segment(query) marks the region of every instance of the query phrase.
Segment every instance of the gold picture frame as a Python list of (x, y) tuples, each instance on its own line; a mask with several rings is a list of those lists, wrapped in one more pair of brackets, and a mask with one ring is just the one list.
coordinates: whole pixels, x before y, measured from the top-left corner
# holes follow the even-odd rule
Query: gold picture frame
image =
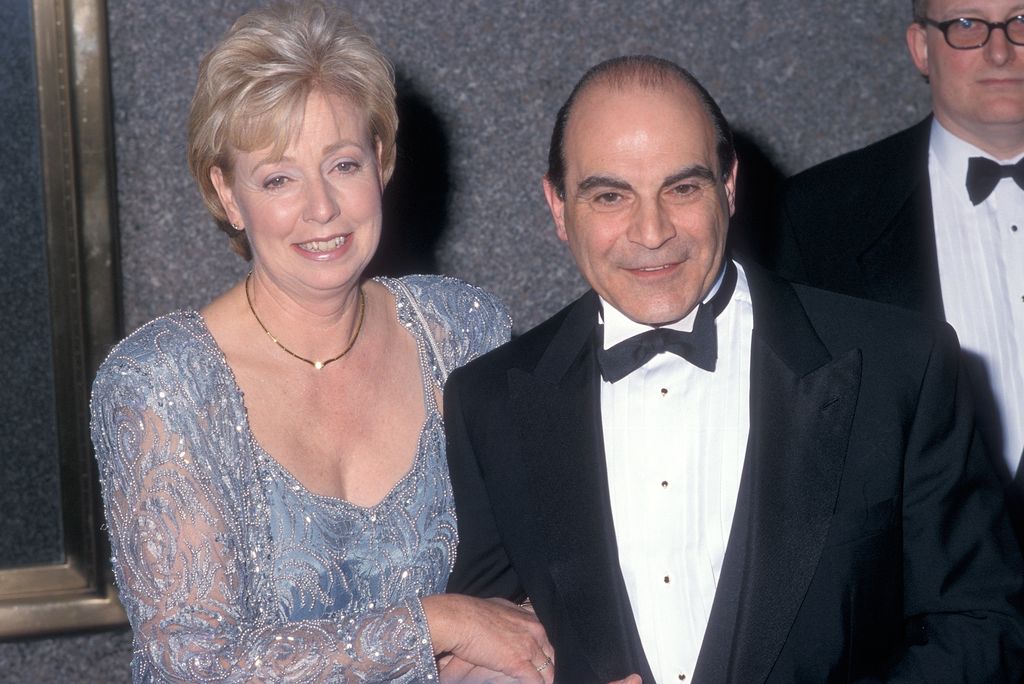
[(63, 563), (0, 569), (0, 639), (5, 639), (122, 625), (127, 621), (114, 589), (105, 538), (101, 530), (101, 504), (88, 428), (88, 391), (98, 365), (118, 335), (114, 174), (105, 6), (104, 0), (32, 0), (43, 194), (53, 338), (53, 375), (57, 430)]

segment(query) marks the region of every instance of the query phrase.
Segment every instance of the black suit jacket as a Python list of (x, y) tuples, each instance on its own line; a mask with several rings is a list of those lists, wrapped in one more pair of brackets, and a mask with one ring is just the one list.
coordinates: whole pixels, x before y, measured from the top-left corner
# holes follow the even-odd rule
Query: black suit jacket
[[(951, 330), (888, 307), (787, 283), (748, 266), (754, 313), (751, 383), (751, 425), (739, 500), (710, 620), (694, 676), (701, 682), (823, 682), (898, 675), (920, 682), (1019, 681), (1024, 645), (1017, 595), (1022, 577), (1020, 558), (1000, 512), (987, 460), (978, 455), (971, 410), (958, 385), (957, 344)], [(636, 672), (652, 683), (621, 574), (607, 488), (594, 343), (598, 302), (592, 291), (537, 328), (452, 374), (444, 393), (449, 458), (461, 539), (449, 591), (531, 600), (555, 647), (557, 682), (606, 682)]]
[[(792, 280), (843, 293), (908, 308), (941, 320), (944, 316), (939, 277), (928, 167), (929, 143), (932, 116), (914, 126), (872, 145), (817, 165), (785, 181), (778, 227), (779, 248), (763, 251), (771, 260), (768, 265)], [(1018, 535), (1024, 540), (1024, 467), (1015, 473), (1006, 472), (1000, 428), (993, 423), (984, 429), (996, 467), (1007, 483), (1016, 477), (1017, 489), (1011, 496)], [(983, 417), (998, 416), (984, 363), (969, 354), (965, 359), (974, 378), (975, 401), (984, 406)]]
[(776, 262), (771, 265), (791, 280), (916, 310), (936, 318), (943, 319), (928, 171), (929, 138), (932, 118), (928, 117), (913, 127), (867, 147), (825, 162), (786, 180), (783, 194), (781, 243)]

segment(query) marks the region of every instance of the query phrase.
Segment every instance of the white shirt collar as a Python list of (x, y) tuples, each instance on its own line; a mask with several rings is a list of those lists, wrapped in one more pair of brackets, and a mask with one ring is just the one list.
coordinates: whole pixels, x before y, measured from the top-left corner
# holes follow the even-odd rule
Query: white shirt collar
[[(599, 297), (603, 308), (599, 314), (599, 321), (604, 325), (604, 335), (603, 348), (607, 349), (629, 338), (647, 331), (655, 329), (655, 327), (635, 322), (606, 301), (603, 297)], [(693, 325), (698, 307), (694, 307), (685, 317), (677, 321), (659, 327), (688, 332), (692, 331)], [(702, 301), (707, 302), (717, 293), (724, 279), (725, 269), (723, 267), (713, 285)]]

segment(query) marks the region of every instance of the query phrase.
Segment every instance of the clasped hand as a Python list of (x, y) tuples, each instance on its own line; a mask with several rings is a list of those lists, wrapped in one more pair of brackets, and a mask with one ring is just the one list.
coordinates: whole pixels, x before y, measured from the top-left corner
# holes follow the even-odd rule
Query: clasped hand
[[(553, 684), (555, 671), (555, 653), (543, 628), (530, 605), (518, 605), (503, 599), (481, 599), (458, 595), (440, 595), (426, 598), (423, 602), (436, 652), (442, 655), (438, 663), (442, 684), (503, 684), (510, 683)], [(610, 684), (642, 684), (639, 675), (632, 676)]]

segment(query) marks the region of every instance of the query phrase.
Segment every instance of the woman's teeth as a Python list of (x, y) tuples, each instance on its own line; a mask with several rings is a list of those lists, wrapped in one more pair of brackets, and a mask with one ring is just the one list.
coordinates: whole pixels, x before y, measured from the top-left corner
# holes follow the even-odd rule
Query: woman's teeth
[(332, 250), (337, 248), (344, 244), (346, 240), (346, 236), (339, 236), (330, 240), (322, 241), (312, 241), (300, 244), (299, 246), (306, 251), (315, 252), (323, 252)]

